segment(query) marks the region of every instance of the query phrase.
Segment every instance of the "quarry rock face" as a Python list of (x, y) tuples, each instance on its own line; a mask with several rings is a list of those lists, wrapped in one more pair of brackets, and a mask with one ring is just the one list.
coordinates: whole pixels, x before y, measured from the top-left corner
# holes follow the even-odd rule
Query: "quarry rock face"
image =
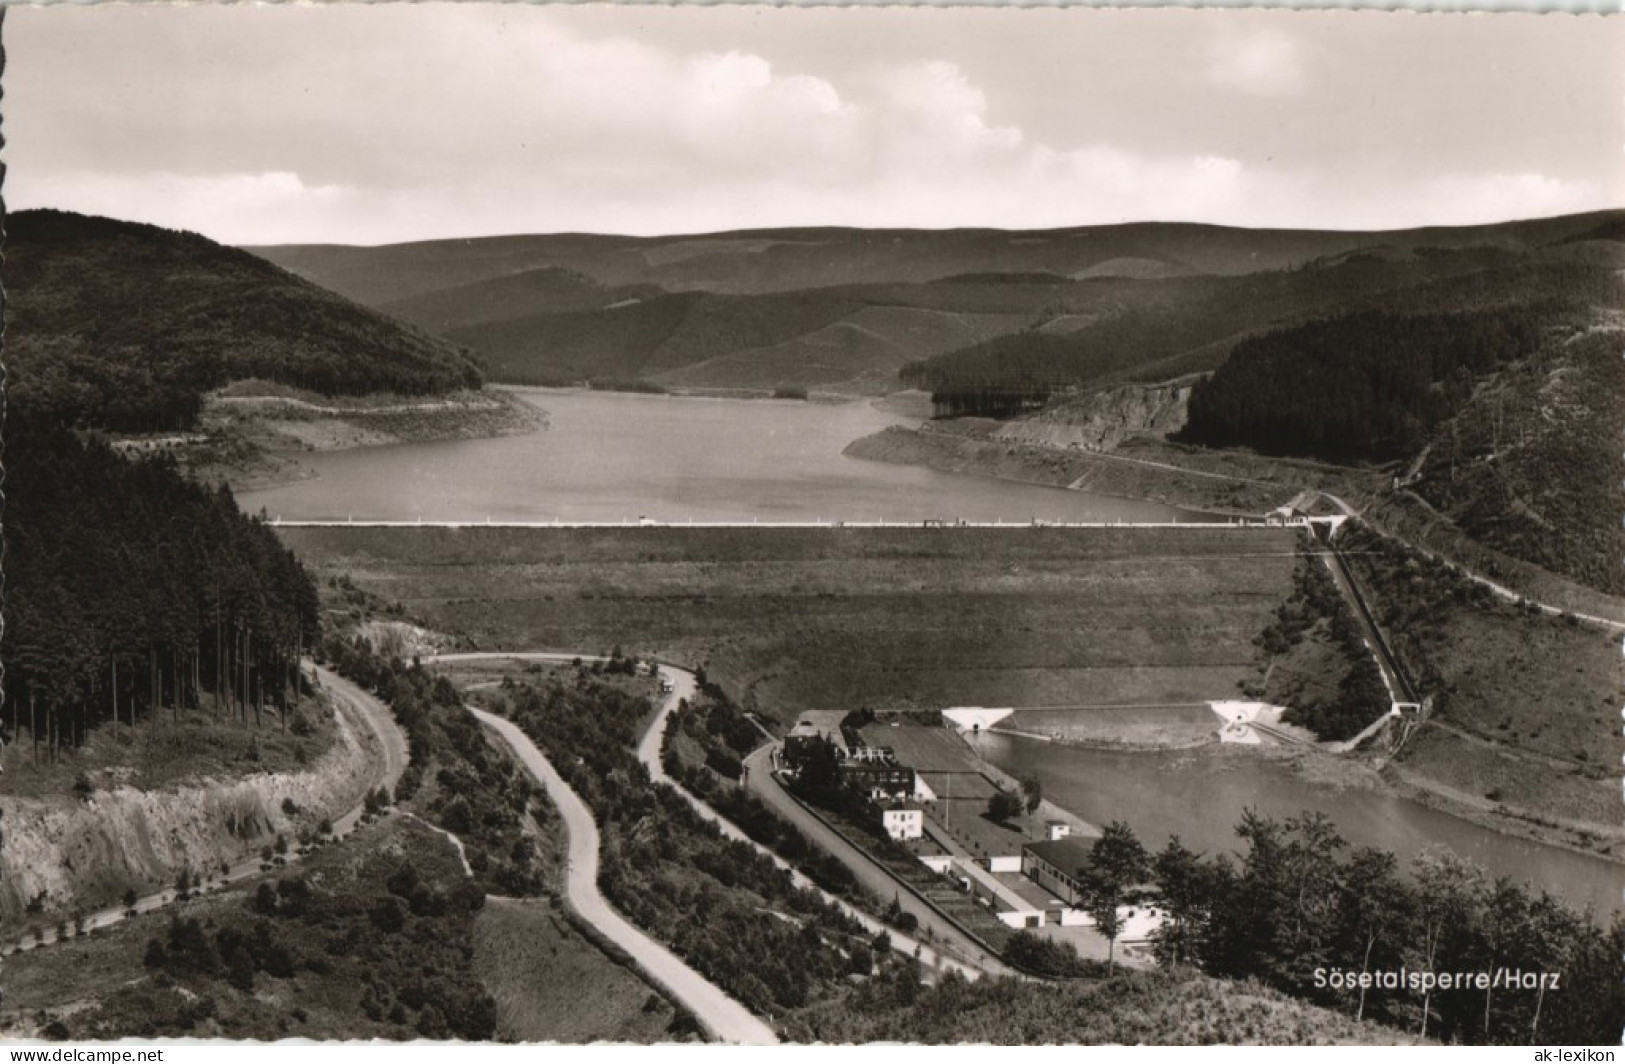
[[(5, 803), (5, 846), (0, 852), (0, 923), (21, 928), (29, 903), (43, 893), (43, 914), (59, 918), (116, 904), (127, 889), (142, 895), (173, 884), (179, 873), (212, 874), (252, 856), (280, 834), (292, 841), (300, 828), (351, 809), (363, 800), (378, 752), (371, 733), (360, 735), (340, 714), (337, 741), (305, 772), (263, 773), (231, 781), (204, 780), (195, 784), (150, 791), (124, 785), (85, 797), (9, 799)], [(281, 807), (290, 798), (302, 813), (292, 818)]]
[(1123, 385), (1073, 400), (1064, 400), (1031, 417), (1003, 425), (993, 434), (996, 438), (1033, 446), (1111, 452), (1127, 437), (1148, 435), (1165, 436), (1184, 427), (1191, 388), (1189, 382), (1148, 386)]

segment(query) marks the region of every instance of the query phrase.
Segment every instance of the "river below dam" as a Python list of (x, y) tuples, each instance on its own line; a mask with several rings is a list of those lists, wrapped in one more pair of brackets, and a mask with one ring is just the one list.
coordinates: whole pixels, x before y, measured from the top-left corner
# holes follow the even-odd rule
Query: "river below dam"
[(1359, 785), (1340, 786), (1307, 778), (1289, 758), (1243, 747), (1212, 744), (1187, 750), (1115, 751), (986, 731), (967, 739), (985, 760), (1016, 777), (1037, 774), (1046, 797), (1094, 824), (1124, 820), (1150, 849), (1159, 849), (1174, 835), (1192, 850), (1213, 854), (1236, 851), (1240, 843), (1234, 831), (1246, 809), (1281, 821), (1309, 810), (1326, 814), (1350, 846), (1366, 845), (1395, 852), (1403, 868), (1428, 847), (1445, 847), (1484, 866), (1494, 876), (1505, 876), (1560, 897), (1577, 910), (1591, 905), (1602, 918), (1625, 910), (1621, 897), (1625, 868), (1610, 861), (1496, 832), (1404, 797)]

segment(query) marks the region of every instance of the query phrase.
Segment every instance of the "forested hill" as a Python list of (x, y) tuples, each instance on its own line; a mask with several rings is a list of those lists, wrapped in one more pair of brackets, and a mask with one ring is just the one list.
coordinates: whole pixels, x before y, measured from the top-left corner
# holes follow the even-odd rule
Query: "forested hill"
[(1212, 446), (1245, 444), (1267, 454), (1310, 456), (1335, 460), (1388, 460), (1411, 456), (1424, 445), (1435, 427), (1465, 405), (1479, 379), (1508, 363), (1533, 353), (1541, 342), (1544, 329), (1564, 316), (1560, 303), (1508, 311), (1405, 316), (1367, 311), (1319, 321), (1242, 341), (1215, 375), (1195, 384), (1184, 438)]
[(194, 234), (49, 209), (12, 214), (6, 221), (5, 278), (7, 297), (6, 352), (10, 401), (69, 423), (129, 431), (169, 430), (191, 425), (205, 392), (236, 379), (263, 378), (327, 394), (397, 393), (432, 394), (481, 384), (481, 372), (464, 349), (354, 304), (259, 258)]
[[(5, 622), (0, 637), (5, 683), (0, 726), (9, 745), (31, 738), (28, 766), (37, 765), (42, 747), (53, 756), (83, 743), (92, 728), (114, 720), (132, 725), (160, 710), (232, 710), (257, 724), (267, 704), (286, 709), (296, 689), (295, 661), (319, 636), (318, 598), (306, 571), (265, 525), (241, 515), (227, 489), (210, 490), (184, 479), (165, 458), (129, 463), (106, 446), (55, 421), (12, 408), (5, 419)], [(25, 763), (14, 757), (6, 768), (26, 772)]]
[(1240, 342), (1252, 336), (1356, 312), (1420, 314), (1493, 312), (1564, 299), (1573, 304), (1608, 300), (1621, 255), (1619, 243), (1586, 239), (1533, 248), (1482, 247), (1338, 256), (1299, 268), (1239, 277), (1201, 277), (1146, 281), (1108, 292), (1106, 305), (1079, 292), (1065, 293), (1061, 304), (1079, 323), (1064, 330), (1047, 325), (1020, 330), (906, 365), (899, 373), (903, 382), (933, 393), (948, 412), (997, 412), (1012, 399), (1041, 401), (1054, 393), (1125, 379), (1155, 381), (1220, 369)]
[(308, 575), (268, 528), (242, 514), (227, 489), (211, 490), (186, 480), (169, 459), (125, 460), (97, 438), (96, 429), (150, 430), (189, 427), (207, 390), (241, 377), (269, 378), (328, 392), (428, 392), (478, 384), (479, 372), (455, 347), (402, 327), (247, 255), (194, 235), (52, 211), (34, 211), (9, 217), (5, 260), (7, 396), (4, 424), (4, 624), (0, 644), (5, 679), (0, 727), (8, 746), (29, 741), (6, 759), (7, 779), (69, 756), (100, 725), (115, 719), (133, 727), (157, 712), (232, 712), (257, 725), (268, 708), (287, 726), (298, 685), (294, 662), (319, 636), (318, 600)]

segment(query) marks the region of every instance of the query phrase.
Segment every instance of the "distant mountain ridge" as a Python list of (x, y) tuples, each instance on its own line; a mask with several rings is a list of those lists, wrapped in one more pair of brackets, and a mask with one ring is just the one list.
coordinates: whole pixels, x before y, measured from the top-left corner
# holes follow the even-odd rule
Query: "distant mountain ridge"
[(573, 270), (608, 285), (653, 284), (669, 290), (696, 289), (729, 294), (753, 294), (838, 285), (928, 281), (960, 274), (1047, 272), (1069, 277), (1121, 259), (1186, 273), (1231, 275), (1295, 267), (1319, 258), (1376, 246), (1460, 248), (1482, 244), (1522, 249), (1581, 237), (1625, 224), (1625, 211), (1611, 211), (1486, 225), (1369, 232), (1247, 229), (1190, 223), (1132, 223), (1050, 230), (789, 228), (656, 237), (581, 234), (523, 235), (428, 241), (370, 247), (335, 245), (252, 246), (245, 249), (369, 307), (548, 266)]
[(1079, 385), (1138, 373), (1137, 380), (1215, 369), (1234, 342), (1260, 329), (1290, 325), (1356, 300), (1507, 265), (1535, 253), (1582, 257), (1619, 227), (1625, 212), (1602, 213), (1495, 225), (1372, 233), (1240, 229), (1179, 223), (1141, 223), (1045, 231), (784, 229), (657, 237), (568, 234), (422, 242), (369, 248), (314, 245), (256, 248), (255, 252), (305, 277), (480, 352), (494, 380), (542, 384), (624, 379), (680, 389), (769, 391), (788, 387), (844, 395), (880, 395), (910, 383), (928, 390), (1043, 377)]

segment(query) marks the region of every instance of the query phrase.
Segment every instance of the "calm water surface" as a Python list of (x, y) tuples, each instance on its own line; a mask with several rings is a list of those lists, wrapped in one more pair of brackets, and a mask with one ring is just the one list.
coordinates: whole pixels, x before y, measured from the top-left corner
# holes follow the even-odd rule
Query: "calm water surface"
[(1395, 852), (1403, 865), (1429, 846), (1444, 845), (1490, 870), (1562, 897), (1578, 910), (1592, 904), (1600, 915), (1624, 911), (1625, 868), (1604, 860), (1500, 834), (1406, 799), (1356, 787), (1340, 788), (1304, 780), (1291, 765), (1236, 748), (1213, 745), (1187, 751), (1147, 752), (1104, 751), (1008, 735), (985, 733), (971, 740), (985, 759), (1014, 775), (1037, 773), (1046, 795), (1094, 824), (1123, 819), (1149, 847), (1160, 849), (1175, 834), (1191, 849), (1213, 853), (1234, 851), (1238, 844), (1233, 828), (1247, 808), (1280, 820), (1310, 810), (1327, 814), (1350, 845), (1369, 845)]
[(1197, 519), (1162, 505), (847, 458), (840, 453), (850, 441), (895, 424), (916, 424), (862, 402), (834, 405), (788, 401), (716, 399), (550, 389), (521, 389), (518, 394), (549, 412), (549, 429), (525, 436), (365, 448), (301, 456), (320, 478), (238, 496), (245, 509), (291, 520), (384, 520), (620, 522), (646, 517), (658, 521), (971, 520), (1163, 521)]

